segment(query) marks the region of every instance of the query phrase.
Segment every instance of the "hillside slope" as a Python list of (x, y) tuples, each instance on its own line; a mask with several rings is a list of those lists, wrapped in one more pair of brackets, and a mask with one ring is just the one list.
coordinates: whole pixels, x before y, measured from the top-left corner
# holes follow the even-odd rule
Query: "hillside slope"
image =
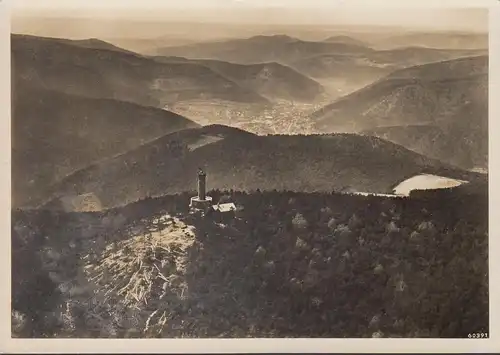
[(395, 70), (395, 66), (388, 64), (380, 64), (375, 62), (364, 56), (352, 56), (340, 54), (325, 54), (323, 55), (307, 57), (292, 63), (291, 66), (295, 68), (301, 72), (316, 78), (337, 78), (339, 77), (354, 81), (361, 80), (372, 80), (371, 82)]
[[(383, 127), (365, 130), (363, 134), (376, 136), (403, 146), (421, 154), (467, 169), (473, 169), (477, 168), (488, 169), (488, 108), (484, 105), (479, 105), (472, 103), (468, 103), (455, 115), (456, 121), (445, 126), (437, 125), (418, 125)], [(470, 117), (471, 119), (459, 119), (462, 117)]]
[(422, 338), (465, 338), (472, 329), (488, 333), (488, 201), (486, 184), (478, 194), (447, 194), (414, 199), (392, 199), (324, 193), (269, 192), (209, 191), (217, 202), (224, 196), (244, 208), (236, 218), (221, 224), (211, 218), (198, 218), (188, 215), (189, 194), (143, 200), (125, 207), (100, 213), (53, 213), (46, 211), (13, 211), (12, 232), (12, 337), (123, 338), (175, 337), (190, 338), (294, 337), (355, 338), (385, 337)]
[(419, 47), (405, 47), (388, 50), (371, 51), (364, 53), (347, 54), (343, 53), (331, 53), (307, 56), (291, 63), (291, 66), (308, 75), (315, 77), (331, 77), (340, 76), (360, 78), (367, 77), (368, 80), (372, 77), (378, 78), (383, 74), (388, 74), (399, 69), (426, 64), (488, 54), (488, 50), (461, 50), (443, 49)]
[(12, 35), (12, 74), (15, 80), (25, 81), (30, 85), (92, 98), (105, 98), (131, 102), (142, 105), (162, 108), (169, 103), (193, 99), (218, 99), (249, 103), (267, 103), (266, 99), (251, 91), (242, 88), (235, 83), (206, 67), (192, 63), (175, 63), (163, 64), (137, 54), (105, 49), (86, 48), (79, 42), (72, 44), (62, 40), (29, 36)]
[(48, 90), (27, 87), (21, 83), (14, 83), (12, 98), (12, 141), (13, 207), (24, 206), (44, 193), (47, 187), (61, 178), (98, 160), (128, 151), (165, 134), (188, 128), (198, 127), (195, 123), (172, 112), (139, 106), (135, 104), (106, 99), (90, 99)]
[(191, 60), (179, 57), (166, 57), (156, 56), (155, 60), (166, 63), (179, 62), (194, 62), (206, 66), (241, 86), (242, 87), (255, 92), (271, 100), (279, 99), (293, 101), (313, 101), (319, 98), (324, 91), (321, 85), (315, 81), (291, 68), (275, 62), (267, 63), (246, 65), (214, 60)]
[[(344, 97), (314, 113), (311, 117), (317, 130), (323, 132), (346, 131), (350, 132), (383, 131), (383, 127), (402, 127), (389, 129), (393, 132), (397, 129), (400, 139), (394, 138), (395, 142), (414, 148), (414, 144), (409, 141), (405, 141), (407, 137), (419, 133), (424, 141), (433, 142), (434, 132), (440, 131), (440, 140), (434, 146), (427, 144), (422, 149), (416, 150), (422, 153), (429, 152), (441, 145), (431, 156), (450, 162), (449, 158), (458, 153), (453, 159), (456, 164), (468, 168), (475, 164), (483, 166), (487, 155), (487, 144), (483, 143), (487, 136), (488, 118), (488, 57), (481, 56), (424, 65), (405, 69), (395, 72), (369, 86)], [(432, 130), (414, 129), (416, 125), (430, 127)], [(388, 139), (393, 140), (394, 135), (384, 135)], [(401, 133), (408, 127), (408, 133)]]
[(301, 59), (290, 64), (296, 70), (307, 75), (321, 83), (329, 93), (333, 99), (337, 98), (360, 89), (372, 83), (397, 69), (397, 66), (393, 64), (384, 64), (378, 63), (365, 56), (337, 54), (323, 54), (325, 55), (312, 56)]
[(183, 131), (168, 135), (123, 155), (97, 163), (66, 178), (52, 193), (52, 197), (89, 193), (96, 195), (104, 207), (122, 205), (145, 197), (192, 190), (196, 185), (197, 169), (201, 167), (207, 171), (209, 188), (244, 190), (281, 190), (318, 191), (347, 190), (370, 192), (390, 192), (397, 183), (416, 174), (425, 172), (442, 174), (446, 176), (469, 179), (473, 174), (468, 174), (456, 169), (449, 169), (443, 164), (424, 157), (393, 144), (376, 138), (345, 134), (318, 136), (258, 136), (226, 126), (206, 126), (201, 128)]
[(388, 79), (409, 79), (432, 80), (448, 80), (477, 75), (486, 75), (489, 71), (489, 59), (488, 55), (478, 55), (474, 56), (470, 56), (449, 60), (441, 60), (423, 65), (418, 65), (405, 68), (393, 72), (386, 77)]

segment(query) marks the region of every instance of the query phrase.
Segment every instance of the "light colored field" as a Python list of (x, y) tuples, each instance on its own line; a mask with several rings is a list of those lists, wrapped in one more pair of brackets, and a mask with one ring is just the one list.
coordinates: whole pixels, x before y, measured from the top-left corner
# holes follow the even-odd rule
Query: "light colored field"
[(437, 189), (450, 188), (455, 187), (468, 182), (466, 181), (460, 180), (439, 176), (427, 174), (423, 174), (421, 175), (417, 175), (402, 182), (394, 189), (395, 194), (398, 195), (408, 196), (412, 190), (422, 190)]
[(195, 142), (188, 145), (188, 150), (193, 151), (209, 144), (212, 144), (225, 138), (218, 136), (202, 136), (202, 138)]

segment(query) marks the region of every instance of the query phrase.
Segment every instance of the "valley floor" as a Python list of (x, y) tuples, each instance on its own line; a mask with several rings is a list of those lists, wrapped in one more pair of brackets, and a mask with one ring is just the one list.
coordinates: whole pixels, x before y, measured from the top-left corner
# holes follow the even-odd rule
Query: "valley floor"
[(216, 124), (220, 124), (227, 125), (261, 135), (266, 134), (304, 134), (313, 133), (312, 126), (309, 115), (330, 101), (320, 102), (313, 104), (285, 101), (283, 100), (275, 102), (271, 107), (262, 107), (254, 105), (236, 105), (230, 102), (204, 101), (197, 100), (177, 103), (169, 109), (192, 120), (201, 125)]

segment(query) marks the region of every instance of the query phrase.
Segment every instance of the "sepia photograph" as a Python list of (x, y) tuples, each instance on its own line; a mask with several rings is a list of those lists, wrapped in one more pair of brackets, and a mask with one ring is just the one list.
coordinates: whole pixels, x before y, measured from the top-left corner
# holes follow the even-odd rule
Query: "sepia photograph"
[(233, 0), (139, 1), (111, 2), (47, 1), (13, 3), (10, 16), (11, 130), (10, 324), (12, 338), (240, 339), (245, 338), (389, 338), (486, 339), (490, 338), (489, 237), (489, 8), (402, 7), (329, 5), (324, 1), (280, 2)]

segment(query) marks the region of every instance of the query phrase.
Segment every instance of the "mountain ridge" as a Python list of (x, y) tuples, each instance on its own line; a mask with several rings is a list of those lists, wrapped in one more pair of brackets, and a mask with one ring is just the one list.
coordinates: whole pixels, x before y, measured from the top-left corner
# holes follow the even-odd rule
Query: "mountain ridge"
[(27, 87), (14, 83), (12, 102), (12, 163), (13, 175), (17, 177), (13, 184), (13, 205), (20, 206), (31, 202), (46, 185), (51, 185), (76, 169), (84, 167), (98, 159), (134, 148), (161, 135), (190, 127), (199, 127), (196, 123), (172, 112), (110, 99), (95, 99), (66, 94), (56, 91)]
[(94, 98), (108, 98), (133, 102), (141, 105), (161, 108), (172, 101), (187, 100), (194, 98), (210, 97), (240, 102), (268, 103), (266, 99), (255, 93), (244, 89), (206, 67), (189, 63), (173, 63), (166, 65), (132, 52), (122, 52), (114, 50), (88, 48), (58, 40), (28, 36), (19, 36), (13, 35), (11, 44), (12, 52), (12, 75), (18, 80), (25, 80), (31, 84)]
[[(477, 141), (481, 135), (487, 136), (488, 118), (488, 57), (480, 56), (423, 65), (404, 69), (395, 72), (355, 92), (341, 98), (313, 113), (309, 118), (314, 122), (315, 130), (361, 132), (382, 131), (384, 127), (426, 125), (434, 125), (442, 140), (446, 138), (447, 143), (437, 150), (437, 155), (431, 152), (433, 146), (431, 136), (427, 137), (418, 138), (427, 142), (419, 148), (417, 143), (408, 143), (414, 150), (417, 146), (417, 151), (454, 164), (467, 169), (474, 168), (477, 163), (483, 168), (487, 152), (483, 143), (472, 144), (468, 141)], [(393, 136), (392, 142), (405, 145), (404, 139)], [(453, 141), (457, 144), (456, 151), (462, 152), (453, 159)]]
[[(357, 191), (381, 193), (390, 193), (397, 183), (418, 173), (434, 172), (457, 178), (470, 177), (474, 175), (420, 155), (405, 148), (377, 138), (346, 134), (334, 135), (292, 136), (277, 135), (259, 136), (229, 127), (218, 125), (190, 129), (167, 135), (116, 158), (108, 160), (84, 169), (67, 178), (51, 193), (52, 197), (89, 193), (94, 193), (106, 208), (126, 204), (145, 197), (192, 190), (195, 185), (196, 171), (201, 167), (208, 173), (208, 185), (212, 188), (243, 190), (280, 190), (327, 191), (347, 189)], [(309, 166), (308, 172), (303, 170), (304, 163)], [(399, 167), (397, 171), (391, 170), (394, 165)], [(279, 176), (272, 173), (279, 171)]]
[(324, 42), (306, 41), (284, 35), (276, 35), (272, 36), (260, 35), (247, 38), (197, 44), (192, 44), (184, 46), (159, 48), (156, 54), (158, 55), (187, 57), (193, 59), (214, 59), (226, 61), (235, 62), (242, 64), (253, 64), (276, 61), (282, 64), (287, 64), (301, 57), (305, 54), (309, 55), (314, 54), (323, 54), (339, 52), (346, 53), (365, 53), (373, 50), (363, 46), (341, 43), (332, 43)]
[(277, 99), (307, 101), (314, 100), (324, 93), (324, 89), (319, 83), (298, 71), (288, 66), (275, 62), (270, 62), (255, 64), (241, 64), (228, 62), (219, 60), (201, 59), (190, 59), (182, 57), (169, 57), (155, 56), (154, 59), (161, 62), (194, 62), (206, 66), (243, 87), (256, 92), (270, 100)]

